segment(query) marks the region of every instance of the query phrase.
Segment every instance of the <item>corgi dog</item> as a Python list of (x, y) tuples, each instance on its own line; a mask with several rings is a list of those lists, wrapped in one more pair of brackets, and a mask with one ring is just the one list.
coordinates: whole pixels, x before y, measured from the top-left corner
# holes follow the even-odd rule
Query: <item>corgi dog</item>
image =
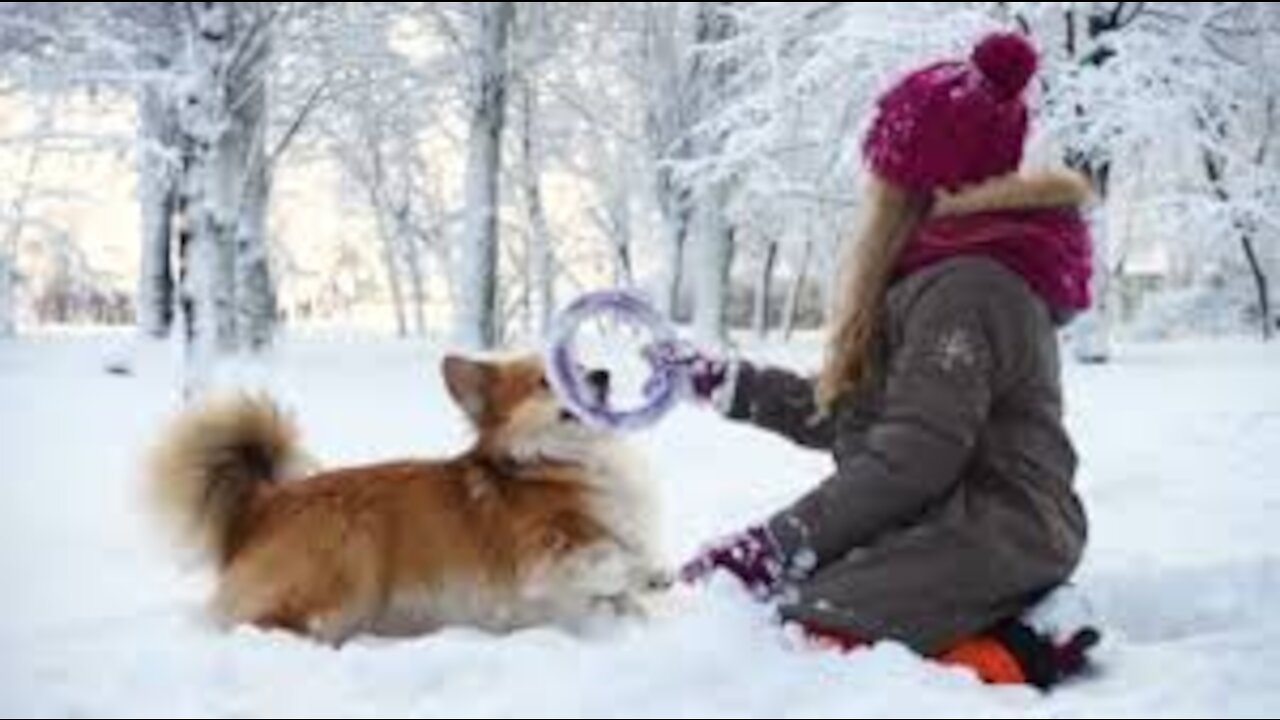
[[(655, 554), (655, 505), (641, 465), (616, 434), (584, 424), (556, 400), (537, 357), (481, 360), (450, 356), (441, 365), (447, 391), (474, 428), (475, 444), (455, 457), (313, 471), (291, 421), (269, 400), (239, 396), (209, 402), (176, 419), (165, 431), (150, 461), (149, 480), (153, 503), (178, 531), (177, 538), (201, 553), (218, 575), (210, 612), (224, 626), (242, 624), (294, 632), (337, 646), (356, 635), (413, 636), (460, 624), (500, 633), (543, 624), (579, 630), (594, 616), (642, 613), (643, 596), (667, 584)], [(589, 374), (592, 391), (607, 399), (610, 378), (603, 371)]]

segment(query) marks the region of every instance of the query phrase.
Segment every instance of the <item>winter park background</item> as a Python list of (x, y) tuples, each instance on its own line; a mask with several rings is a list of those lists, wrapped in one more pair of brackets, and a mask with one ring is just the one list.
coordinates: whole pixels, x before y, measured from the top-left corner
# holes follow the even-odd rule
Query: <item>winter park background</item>
[[(1280, 707), (1280, 347), (1267, 283), (1280, 276), (1280, 3), (890, 3), (4, 3), (0, 3), (0, 717), (1271, 717)], [(139, 457), (185, 395), (232, 383), (268, 388), (298, 414), (309, 446), (330, 464), (452, 452), (467, 440), (460, 417), (445, 399), (435, 367), (446, 348), (536, 347), (555, 309), (586, 289), (633, 286), (647, 293), (694, 338), (800, 368), (815, 368), (834, 252), (857, 207), (858, 142), (871, 99), (898, 72), (931, 57), (961, 54), (984, 30), (1024, 28), (1045, 51), (1033, 153), (1038, 162), (1067, 162), (1088, 173), (1103, 196), (1097, 211), (1099, 309), (1064, 335), (1070, 425), (1083, 459), (1079, 482), (1092, 517), (1092, 544), (1079, 578), (1107, 632), (1097, 675), (1044, 697), (1027, 690), (991, 689), (888, 645), (847, 658), (803, 648), (729, 588), (673, 593), (646, 623), (629, 623), (582, 638), (541, 630), (498, 639), (459, 629), (409, 642), (357, 642), (339, 652), (259, 631), (215, 632), (199, 616), (209, 579), (164, 552), (137, 500)], [(634, 440), (649, 458), (664, 507), (665, 550), (674, 564), (708, 538), (757, 518), (819, 479), (831, 460), (684, 408)]]

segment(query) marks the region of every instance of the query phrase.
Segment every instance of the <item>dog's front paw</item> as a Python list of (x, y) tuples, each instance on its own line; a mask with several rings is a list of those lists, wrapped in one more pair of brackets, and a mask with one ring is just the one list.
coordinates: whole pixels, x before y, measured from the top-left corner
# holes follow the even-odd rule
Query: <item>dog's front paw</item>
[(674, 570), (663, 568), (654, 568), (646, 571), (641, 579), (640, 587), (643, 592), (654, 593), (664, 592), (671, 589), (675, 585), (676, 579), (676, 574)]
[(593, 602), (594, 609), (598, 612), (603, 612), (614, 617), (623, 618), (633, 618), (646, 619), (650, 614), (639, 596), (631, 593), (623, 593), (614, 595), (596, 597)]

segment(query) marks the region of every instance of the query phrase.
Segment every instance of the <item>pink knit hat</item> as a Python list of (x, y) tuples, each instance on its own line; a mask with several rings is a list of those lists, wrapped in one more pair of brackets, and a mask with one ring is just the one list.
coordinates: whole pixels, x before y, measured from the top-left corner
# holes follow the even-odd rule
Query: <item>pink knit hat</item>
[(934, 64), (905, 77), (879, 100), (879, 110), (863, 146), (867, 163), (879, 177), (900, 187), (917, 192), (956, 189), (1016, 171), (1021, 163), (1028, 126), (1028, 111), (1022, 95), (1038, 67), (1037, 51), (1023, 35), (1011, 33), (991, 34), (978, 45), (968, 61), (951, 61)]

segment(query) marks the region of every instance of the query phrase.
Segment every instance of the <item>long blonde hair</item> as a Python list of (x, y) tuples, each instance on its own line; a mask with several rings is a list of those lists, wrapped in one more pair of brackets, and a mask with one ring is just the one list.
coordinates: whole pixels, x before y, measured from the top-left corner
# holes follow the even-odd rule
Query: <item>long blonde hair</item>
[(816, 398), (819, 410), (828, 413), (839, 397), (858, 388), (873, 370), (875, 345), (880, 326), (886, 293), (895, 264), (906, 242), (929, 212), (931, 198), (915, 194), (873, 177), (868, 182), (859, 229), (846, 240), (842, 249), (832, 305), (831, 331), (828, 337), (824, 363), (816, 384)]

